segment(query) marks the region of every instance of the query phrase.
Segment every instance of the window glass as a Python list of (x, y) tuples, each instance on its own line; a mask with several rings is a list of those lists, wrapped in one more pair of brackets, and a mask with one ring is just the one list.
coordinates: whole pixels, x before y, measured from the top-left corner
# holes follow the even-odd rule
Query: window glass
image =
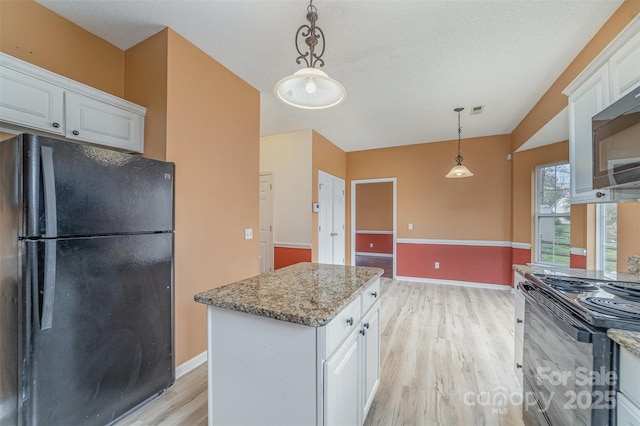
[(597, 241), (596, 250), (597, 269), (608, 271), (617, 271), (617, 204), (599, 204), (597, 210)]
[(537, 262), (568, 266), (570, 262), (570, 173), (569, 164), (557, 164), (555, 165), (543, 166), (536, 168), (536, 232)]

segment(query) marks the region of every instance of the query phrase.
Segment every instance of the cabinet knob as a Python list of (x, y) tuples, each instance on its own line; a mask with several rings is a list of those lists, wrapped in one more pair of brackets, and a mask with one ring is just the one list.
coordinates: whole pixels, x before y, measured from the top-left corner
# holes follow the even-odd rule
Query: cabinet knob
[(375, 298), (377, 298), (378, 294), (377, 292), (372, 292), (371, 295)]
[(53, 122), (52, 125), (54, 128), (59, 128), (60, 126), (61, 125), (57, 122)]
[(362, 329), (358, 332), (364, 336), (366, 334), (366, 330), (364, 329)]
[(76, 136), (79, 135), (79, 131), (75, 130), (74, 131), (73, 129), (72, 134)]
[(354, 317), (351, 317), (347, 319), (346, 322), (349, 326), (353, 326), (354, 321), (353, 318)]
[(364, 323), (363, 326), (367, 329), (369, 329), (369, 325), (370, 326), (368, 322), (366, 323)]
[(521, 369), (522, 369), (523, 366), (521, 364), (517, 363), (516, 364), (516, 368)]
[(599, 192), (595, 192), (597, 193), (595, 194), (597, 198), (601, 198), (607, 195), (606, 194), (606, 193), (598, 191)]
[(518, 318), (517, 320), (516, 318), (516, 323), (518, 324), (523, 323), (523, 320), (522, 320)]

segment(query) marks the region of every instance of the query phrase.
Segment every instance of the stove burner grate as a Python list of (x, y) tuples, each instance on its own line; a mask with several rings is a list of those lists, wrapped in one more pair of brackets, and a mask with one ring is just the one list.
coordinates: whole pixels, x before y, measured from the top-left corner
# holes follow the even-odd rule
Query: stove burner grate
[(610, 283), (606, 283), (601, 286), (601, 288), (610, 293), (624, 298), (636, 299), (640, 299), (640, 284), (636, 283), (622, 282), (612, 282)]
[(578, 300), (584, 305), (590, 309), (606, 314), (616, 316), (621, 318), (640, 319), (640, 302), (597, 297), (586, 297)]
[(572, 292), (579, 291), (577, 292), (592, 290), (597, 290), (599, 287), (589, 282), (573, 278), (566, 277), (562, 277), (546, 276), (541, 280), (546, 284), (555, 288), (566, 291)]

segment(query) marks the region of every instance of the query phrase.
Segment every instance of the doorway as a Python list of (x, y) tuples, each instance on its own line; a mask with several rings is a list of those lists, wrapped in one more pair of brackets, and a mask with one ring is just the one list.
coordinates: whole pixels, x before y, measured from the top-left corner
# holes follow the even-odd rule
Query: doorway
[(396, 178), (382, 178), (378, 179), (355, 180), (351, 181), (351, 257), (355, 266), (373, 266), (383, 268), (385, 277), (395, 278), (396, 264), (396, 204), (397, 182)]
[(341, 265), (345, 265), (345, 181), (337, 177), (321, 171), (319, 171), (318, 180), (318, 200), (319, 204), (318, 225), (318, 262), (323, 263)]

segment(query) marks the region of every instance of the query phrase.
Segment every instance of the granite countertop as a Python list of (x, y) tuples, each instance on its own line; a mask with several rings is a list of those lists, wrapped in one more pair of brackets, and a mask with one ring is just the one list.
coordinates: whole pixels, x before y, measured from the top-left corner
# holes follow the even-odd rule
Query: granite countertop
[[(551, 267), (547, 266), (526, 264), (528, 265), (513, 265), (514, 270), (523, 276), (528, 273), (569, 276), (583, 278), (624, 281), (638, 283), (640, 283), (640, 275), (620, 272), (608, 272), (571, 268)], [(640, 356), (640, 332), (636, 332), (616, 329), (608, 329), (607, 334), (612, 340), (629, 350), (637, 356)]]
[(614, 329), (607, 330), (607, 334), (610, 338), (621, 346), (627, 349), (636, 356), (640, 357), (640, 332), (635, 332), (633, 331)]
[(196, 302), (266, 317), (314, 327), (324, 326), (332, 319), (350, 302), (357, 297), (360, 291), (384, 272), (381, 268), (334, 265), (310, 263), (299, 263), (294, 265), (196, 294), (194, 298)]

